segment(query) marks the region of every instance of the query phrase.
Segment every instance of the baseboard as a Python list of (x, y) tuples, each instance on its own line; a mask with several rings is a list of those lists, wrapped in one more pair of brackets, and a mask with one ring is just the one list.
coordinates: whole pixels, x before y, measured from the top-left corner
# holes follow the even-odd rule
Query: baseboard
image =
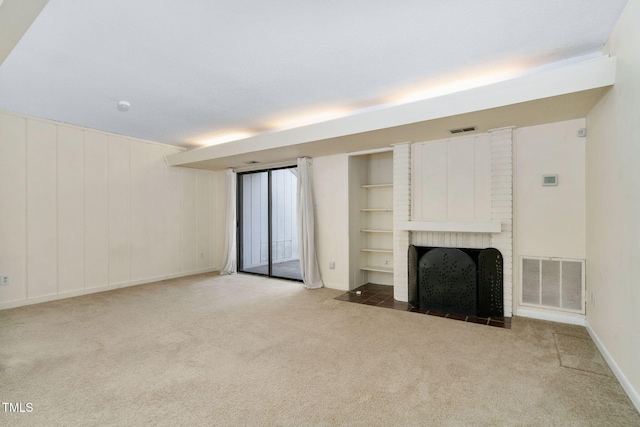
[(586, 320), (585, 326), (589, 334), (607, 363), (623, 388), (638, 411), (640, 411), (640, 394), (634, 387), (620, 368), (612, 356), (604, 345), (595, 331), (594, 331)]
[(219, 270), (219, 268), (208, 268), (193, 271), (154, 277), (144, 279), (101, 286), (74, 291), (55, 294), (22, 300), (18, 300), (0, 303), (0, 310), (13, 308), (64, 299), (91, 294), (150, 283), (177, 278), (213, 272)]
[(323, 282), (324, 287), (329, 289), (340, 290), (345, 292), (349, 291), (348, 286), (345, 286), (344, 283), (335, 284), (331, 283)]
[(525, 317), (556, 322), (576, 325), (585, 326), (586, 322), (585, 316), (574, 315), (559, 313), (530, 309), (519, 307), (516, 312), (516, 316)]

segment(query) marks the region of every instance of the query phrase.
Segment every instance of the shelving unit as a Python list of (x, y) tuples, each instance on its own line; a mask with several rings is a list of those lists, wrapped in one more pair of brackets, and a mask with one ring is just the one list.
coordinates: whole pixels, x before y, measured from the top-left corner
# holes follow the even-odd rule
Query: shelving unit
[(351, 235), (350, 268), (351, 272), (350, 287), (352, 289), (367, 283), (393, 285), (393, 155), (390, 150), (376, 153), (353, 156), (350, 161), (350, 225)]

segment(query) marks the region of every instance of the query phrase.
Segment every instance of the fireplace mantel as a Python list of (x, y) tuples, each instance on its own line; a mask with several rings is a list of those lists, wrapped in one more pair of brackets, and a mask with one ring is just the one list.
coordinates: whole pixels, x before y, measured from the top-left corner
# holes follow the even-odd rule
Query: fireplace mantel
[(447, 220), (445, 221), (401, 221), (396, 224), (396, 229), (404, 231), (416, 231), (447, 232), (470, 233), (500, 233), (502, 229), (501, 221), (453, 221)]

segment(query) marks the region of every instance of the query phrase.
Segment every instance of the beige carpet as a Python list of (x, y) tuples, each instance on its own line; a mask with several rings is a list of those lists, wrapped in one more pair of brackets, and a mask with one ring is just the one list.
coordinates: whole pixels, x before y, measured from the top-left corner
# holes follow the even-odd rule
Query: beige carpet
[(0, 399), (4, 402), (32, 403), (33, 412), (0, 414), (0, 425), (49, 426), (127, 426), (144, 425), (177, 426), (241, 425), (334, 426), (640, 426), (640, 416), (596, 352), (584, 328), (514, 317), (511, 330), (334, 300), (342, 292), (326, 289), (307, 291), (298, 283), (245, 275), (229, 276), (201, 275), (9, 310), (0, 311)]

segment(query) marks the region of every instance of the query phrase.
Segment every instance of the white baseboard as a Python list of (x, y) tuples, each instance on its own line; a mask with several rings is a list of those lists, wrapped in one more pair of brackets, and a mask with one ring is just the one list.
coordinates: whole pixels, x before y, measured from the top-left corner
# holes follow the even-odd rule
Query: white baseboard
[(554, 312), (531, 309), (519, 307), (517, 310), (516, 315), (518, 316), (550, 321), (569, 324), (584, 326), (586, 325), (586, 320), (584, 316), (567, 314)]
[(328, 283), (324, 282), (324, 287), (330, 289), (345, 291), (349, 291), (348, 286), (345, 286), (344, 283), (332, 284), (334, 283)]
[(61, 293), (26, 299), (0, 303), (0, 310), (7, 309), (36, 304), (69, 298), (112, 290), (121, 288), (134, 286), (182, 277), (218, 271), (220, 268), (208, 268), (163, 276), (159, 276), (138, 280), (83, 289), (75, 291)]
[(585, 326), (591, 337), (607, 363), (623, 388), (638, 411), (640, 411), (640, 394), (634, 387), (620, 368), (612, 356), (604, 345), (595, 331), (591, 327), (588, 322), (585, 322)]

